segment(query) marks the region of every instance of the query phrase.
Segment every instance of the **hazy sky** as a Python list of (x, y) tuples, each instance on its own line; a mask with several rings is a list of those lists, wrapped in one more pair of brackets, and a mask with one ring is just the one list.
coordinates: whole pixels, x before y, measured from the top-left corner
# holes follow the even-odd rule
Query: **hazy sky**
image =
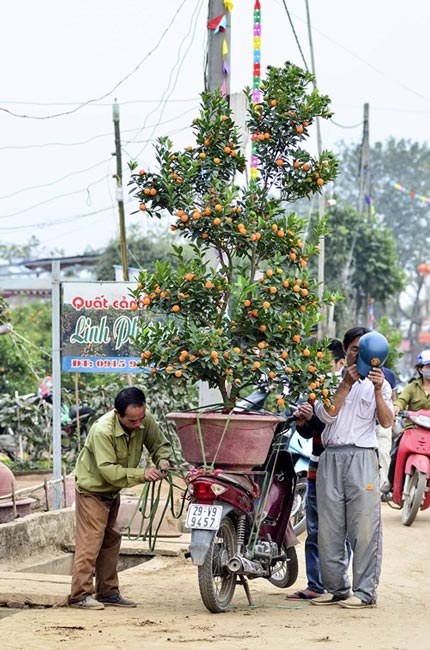
[[(34, 234), (49, 251), (56, 247), (68, 254), (81, 254), (90, 246), (97, 249), (118, 235), (118, 215), (115, 197), (115, 167), (111, 102), (117, 96), (121, 109), (124, 185), (127, 181), (127, 160), (136, 159), (142, 167), (153, 166), (152, 141), (159, 135), (170, 135), (178, 147), (192, 142), (189, 125), (196, 113), (203, 84), (203, 63), (207, 32), (208, 0), (53, 0), (24, 0), (3, 3), (0, 37), (0, 55), (3, 62), (0, 90), (0, 169), (0, 242), (25, 244)], [(335, 122), (322, 125), (323, 146), (334, 149), (338, 141), (361, 142), (364, 102), (370, 103), (370, 141), (383, 141), (391, 136), (421, 142), (429, 141), (430, 97), (428, 66), (430, 3), (425, 0), (363, 0), (353, 3), (346, 0), (309, 0), (317, 80), (320, 91), (331, 96)], [(305, 0), (262, 0), (262, 65), (281, 65), (287, 60), (305, 66), (286, 12), (287, 7), (307, 65), (311, 67)], [(253, 0), (235, 0), (232, 13), (231, 88), (234, 93), (252, 82), (252, 40)], [(143, 219), (130, 214), (138, 205), (126, 204), (126, 226)]]

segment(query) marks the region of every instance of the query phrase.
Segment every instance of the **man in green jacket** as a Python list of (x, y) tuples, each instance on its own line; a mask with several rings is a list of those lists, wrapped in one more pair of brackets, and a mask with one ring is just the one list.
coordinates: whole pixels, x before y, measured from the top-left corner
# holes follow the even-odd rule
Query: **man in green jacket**
[[(98, 419), (91, 427), (84, 446), (78, 457), (75, 469), (76, 499), (76, 531), (75, 554), (69, 606), (82, 609), (104, 609), (105, 605), (136, 607), (133, 601), (123, 598), (119, 591), (118, 574), (117, 570), (121, 541), (121, 535), (116, 523), (120, 504), (120, 489), (132, 487), (144, 482), (160, 480), (170, 465), (169, 459), (173, 457), (172, 448), (160, 431), (154, 419), (146, 410), (145, 394), (137, 386), (122, 389), (115, 398), (114, 409)], [(144, 446), (148, 451), (155, 467), (138, 468)], [(95, 588), (92, 580), (95, 573)]]

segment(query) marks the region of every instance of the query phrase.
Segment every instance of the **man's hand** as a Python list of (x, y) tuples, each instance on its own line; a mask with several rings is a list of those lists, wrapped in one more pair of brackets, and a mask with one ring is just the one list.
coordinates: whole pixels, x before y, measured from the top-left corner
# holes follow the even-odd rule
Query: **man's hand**
[(297, 425), (302, 426), (305, 422), (310, 420), (313, 415), (313, 406), (307, 402), (303, 402), (293, 414), (295, 420)]
[(368, 375), (369, 380), (373, 383), (375, 389), (375, 393), (377, 391), (381, 391), (384, 379), (384, 374), (382, 370), (378, 368), (372, 368)]
[(356, 364), (351, 364), (353, 365), (348, 366), (345, 371), (341, 383), (344, 383), (350, 386), (352, 386), (360, 377)]
[(159, 469), (151, 467), (145, 470), (145, 480), (148, 481), (155, 481), (160, 480), (163, 476), (162, 472)]
[(158, 467), (161, 472), (163, 477), (165, 477), (167, 473), (168, 470), (171, 469), (171, 466), (169, 461), (167, 460), (162, 460), (158, 463)]

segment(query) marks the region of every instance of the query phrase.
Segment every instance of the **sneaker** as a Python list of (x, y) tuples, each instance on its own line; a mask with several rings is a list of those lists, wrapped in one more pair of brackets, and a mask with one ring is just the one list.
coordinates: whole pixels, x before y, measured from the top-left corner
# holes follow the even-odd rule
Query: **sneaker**
[(347, 608), (356, 609), (376, 607), (376, 603), (372, 602), (365, 602), (356, 596), (351, 596), (348, 598), (338, 603), (340, 607)]
[(133, 601), (122, 597), (120, 593), (116, 593), (109, 596), (97, 596), (96, 599), (99, 603), (104, 605), (102, 606), (114, 606), (134, 608), (138, 605)]
[(329, 593), (326, 593), (316, 598), (314, 598), (309, 602), (313, 605), (327, 606), (340, 604), (340, 602), (349, 599), (349, 595), (341, 596)]
[(73, 608), (84, 609), (103, 610), (105, 607), (103, 603), (96, 600), (90, 596), (86, 596), (85, 598), (79, 601), (75, 602), (69, 604), (69, 607)]

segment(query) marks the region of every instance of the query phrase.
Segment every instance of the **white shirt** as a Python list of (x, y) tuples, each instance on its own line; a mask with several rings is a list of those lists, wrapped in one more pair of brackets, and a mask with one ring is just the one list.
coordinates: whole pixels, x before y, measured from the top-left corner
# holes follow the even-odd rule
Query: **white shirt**
[[(331, 416), (320, 401), (315, 403), (315, 415), (326, 424), (322, 434), (322, 442), (325, 447), (348, 445), (354, 445), (359, 447), (370, 448), (377, 447), (376, 428), (376, 403), (374, 385), (369, 379), (358, 379), (352, 386), (341, 408), (336, 416)], [(394, 409), (392, 401), (392, 390), (388, 382), (384, 379), (382, 387), (383, 398), (389, 405), (394, 414)]]

